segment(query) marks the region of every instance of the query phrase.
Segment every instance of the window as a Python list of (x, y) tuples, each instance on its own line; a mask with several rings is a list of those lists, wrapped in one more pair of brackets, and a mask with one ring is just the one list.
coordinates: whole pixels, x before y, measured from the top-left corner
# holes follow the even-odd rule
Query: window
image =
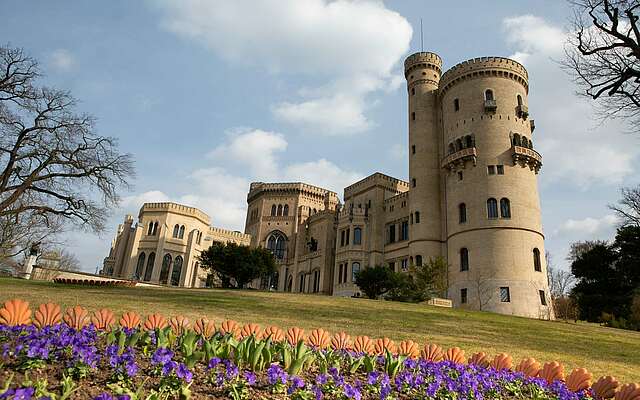
[(455, 153), (455, 147), (453, 143), (449, 143), (448, 149), (449, 153), (450, 154), (451, 154)]
[(467, 135), (466, 137), (465, 135), (465, 147), (469, 148), (474, 147), (475, 147), (475, 145), (473, 137), (471, 135)]
[(458, 180), (461, 181), (463, 180), (463, 175), (462, 171), (458, 171), (457, 176), (458, 174)]
[(135, 280), (139, 280), (141, 279), (144, 272), (145, 255), (144, 251), (139, 255), (135, 274)]
[(523, 104), (522, 98), (521, 95), (518, 94), (517, 97), (517, 105), (520, 106)]
[(179, 228), (179, 236), (177, 236), (181, 239), (185, 238), (184, 237), (185, 230), (185, 226), (184, 225)]
[(494, 100), (494, 94), (492, 90), (491, 89), (487, 89), (486, 91), (485, 89), (485, 100), (490, 101)]
[(395, 262), (391, 261), (388, 263), (388, 267), (391, 271), (395, 271)]
[(420, 213), (421, 212), (417, 211), (415, 213), (415, 223), (420, 223)]
[(466, 208), (466, 204), (464, 203), (460, 203), (459, 206), (459, 223), (466, 223), (467, 221)]
[(415, 259), (416, 263), (416, 266), (422, 266), (422, 256), (420, 255), (416, 255)]
[(468, 249), (466, 248), (461, 248), (460, 251), (460, 271), (468, 271), (469, 269), (469, 258)]
[(487, 167), (487, 171), (489, 175), (494, 175), (495, 173), (495, 167), (494, 165), (490, 165)]
[(359, 273), (360, 269), (360, 263), (356, 262), (355, 262), (353, 263), (352, 264), (352, 282), (355, 282), (357, 273)]
[(158, 231), (158, 222), (156, 221), (153, 225), (153, 230), (152, 235), (157, 235)]
[(179, 232), (180, 227), (179, 226), (177, 223), (174, 227), (173, 232), (173, 238), (178, 238)]
[(414, 178), (412, 178), (412, 187), (414, 187), (415, 189), (416, 185), (416, 179)]
[(540, 252), (538, 248), (534, 248), (533, 250), (534, 270), (538, 272), (542, 272), (540, 256)]
[(466, 304), (468, 300), (467, 293), (467, 288), (463, 288), (460, 290), (460, 294), (461, 304)]
[(180, 255), (175, 258), (173, 269), (171, 275), (171, 285), (174, 286), (178, 286), (180, 282), (183, 263), (183, 259)]
[(395, 224), (391, 224), (390, 226), (389, 224), (389, 243), (394, 243), (396, 240), (396, 229)]
[(152, 276), (154, 266), (155, 258), (155, 253), (150, 253), (148, 258), (147, 260), (147, 264), (144, 275), (144, 281), (150, 281)]
[(510, 302), (510, 294), (509, 287), (500, 287), (500, 298), (501, 302)]
[(343, 264), (339, 264), (338, 282), (338, 284), (342, 283), (343, 269)]
[(288, 205), (284, 205), (283, 211), (283, 215), (286, 216), (290, 215), (289, 214), (289, 207)]
[(504, 175), (504, 165), (496, 165), (496, 170), (498, 175)]
[(304, 292), (305, 278), (305, 277), (304, 273), (301, 273), (299, 277), (299, 291), (300, 293)]
[(498, 214), (497, 201), (495, 198), (489, 198), (487, 201), (487, 214), (489, 219), (493, 219), (498, 218)]
[(545, 295), (545, 291), (543, 290), (539, 290), (539, 294), (541, 303), (541, 305), (546, 306), (547, 304), (546, 296)]
[(357, 227), (355, 228), (354, 229), (354, 235), (353, 244), (356, 245), (360, 245), (362, 240), (362, 229), (358, 227)]
[(342, 229), (341, 234), (340, 245), (341, 247), (345, 245), (345, 231), (343, 230)]
[(172, 259), (171, 255), (167, 253), (164, 257), (163, 259), (162, 266), (161, 268), (159, 281), (163, 284), (167, 284), (168, 282), (169, 272), (172, 261)]
[(409, 260), (405, 258), (401, 260), (401, 270), (404, 272), (408, 271), (409, 264)]
[(417, 113), (413, 112), (411, 114), (412, 121), (413, 119), (415, 122), (416, 118), (416, 114)]
[(271, 212), (271, 216), (276, 216), (277, 208), (276, 204), (272, 205)]
[(415, 154), (416, 152), (416, 146), (414, 145), (411, 146), (412, 150), (412, 154)]
[(345, 284), (347, 281), (348, 265), (346, 262), (344, 265), (343, 276), (342, 282), (343, 281)]
[(282, 216), (283, 207), (280, 203), (277, 207), (277, 216)]
[(314, 271), (314, 284), (313, 291), (314, 293), (318, 293), (319, 292), (320, 284), (320, 272), (321, 271), (318, 270)]
[(153, 222), (149, 222), (148, 231), (147, 230), (147, 235), (152, 235), (153, 231), (154, 222), (153, 224)]
[(276, 259), (281, 260), (285, 258), (284, 256), (286, 251), (286, 237), (281, 232), (275, 231), (270, 234), (267, 240), (267, 249), (270, 250)]
[(345, 245), (349, 246), (350, 236), (350, 229), (346, 229), (345, 241)]
[(458, 98), (456, 98), (453, 103), (454, 105), (454, 111), (459, 111), (460, 107), (460, 103)]
[(415, 95), (415, 88), (412, 88), (411, 90), (411, 94), (414, 95)]
[(510, 205), (510, 200), (506, 198), (502, 198), (500, 201), (500, 205), (501, 217), (504, 218), (511, 218)]
[(408, 221), (402, 221), (401, 224), (400, 240), (408, 240), (409, 238), (409, 225)]

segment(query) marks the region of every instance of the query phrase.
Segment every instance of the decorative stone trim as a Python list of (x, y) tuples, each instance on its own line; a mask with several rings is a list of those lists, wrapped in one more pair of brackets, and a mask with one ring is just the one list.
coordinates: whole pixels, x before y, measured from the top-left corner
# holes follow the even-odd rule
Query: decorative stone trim
[(542, 166), (542, 156), (535, 150), (520, 146), (512, 146), (513, 158), (514, 166), (520, 164), (522, 167), (527, 166), (532, 170), (537, 174)]
[(460, 168), (465, 168), (466, 161), (472, 161), (474, 166), (476, 166), (477, 158), (477, 152), (476, 147), (462, 149), (454, 153), (450, 154), (443, 159), (441, 163), (441, 167), (449, 170), (450, 171)]

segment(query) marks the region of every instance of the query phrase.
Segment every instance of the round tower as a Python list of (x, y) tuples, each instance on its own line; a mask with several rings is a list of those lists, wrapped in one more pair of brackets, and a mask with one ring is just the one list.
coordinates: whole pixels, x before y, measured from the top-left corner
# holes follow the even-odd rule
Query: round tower
[(534, 150), (533, 123), (528, 117), (527, 99), (528, 91), (528, 76), (524, 67), (515, 61), (498, 57), (484, 57), (463, 62), (448, 70), (441, 79), (439, 93), (442, 121), (444, 157), (441, 162), (446, 210), (446, 241), (449, 270), (449, 295), (455, 306), (537, 318), (553, 318), (548, 287), (537, 181), (537, 174), (542, 164), (542, 157)]
[(409, 226), (409, 244), (411, 256), (417, 264), (442, 254), (441, 184), (440, 179), (441, 175), (439, 149), (440, 138), (438, 126), (438, 87), (442, 71), (442, 60), (437, 54), (429, 52), (419, 52), (408, 57), (404, 64), (408, 92), (409, 170), (409, 203), (411, 207)]

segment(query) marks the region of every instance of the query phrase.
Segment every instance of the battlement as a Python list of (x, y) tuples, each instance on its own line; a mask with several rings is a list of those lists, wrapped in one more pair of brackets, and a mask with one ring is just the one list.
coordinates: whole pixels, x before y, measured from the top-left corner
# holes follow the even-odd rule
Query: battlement
[(381, 186), (387, 189), (402, 192), (408, 191), (410, 186), (408, 182), (389, 176), (379, 172), (377, 172), (349, 186), (344, 189), (344, 197), (345, 201), (357, 193), (374, 186)]
[(524, 66), (516, 61), (505, 57), (479, 57), (462, 62), (452, 67), (443, 74), (440, 83), (441, 95), (445, 92), (459, 81), (470, 78), (486, 76), (494, 76), (512, 79), (518, 81), (528, 90), (528, 74)]
[(410, 71), (420, 67), (425, 68), (432, 68), (441, 73), (442, 69), (442, 60), (437, 54), (430, 52), (419, 52), (413, 54), (409, 56), (405, 59), (404, 64), (405, 78), (408, 77)]
[(166, 212), (179, 214), (196, 218), (207, 225), (211, 224), (210, 218), (207, 214), (196, 208), (175, 203), (171, 202), (160, 202), (158, 203), (144, 203), (140, 210), (140, 216), (145, 212)]
[(400, 193), (392, 197), (388, 198), (384, 200), (384, 204), (387, 205), (394, 204), (399, 201), (408, 199), (409, 192), (408, 191), (406, 192)]
[(328, 190), (323, 188), (301, 182), (283, 183), (275, 183), (253, 182), (250, 185), (250, 190), (247, 199), (250, 201), (263, 192), (291, 192), (304, 193), (313, 196), (324, 198), (327, 193), (331, 196), (337, 198), (337, 193)]
[(251, 235), (243, 233), (238, 231), (234, 231), (222, 228), (214, 227), (209, 227), (209, 234), (212, 235), (214, 239), (219, 238), (231, 239), (243, 244), (248, 244), (251, 239)]

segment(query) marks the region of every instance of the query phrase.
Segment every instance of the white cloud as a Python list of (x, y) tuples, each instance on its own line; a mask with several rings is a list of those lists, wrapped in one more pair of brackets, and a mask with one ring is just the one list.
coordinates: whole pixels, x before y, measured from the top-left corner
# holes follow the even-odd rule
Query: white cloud
[(161, 191), (157, 190), (153, 190), (134, 195), (128, 196), (124, 196), (121, 200), (120, 207), (128, 211), (133, 211), (137, 206), (137, 208), (141, 207), (143, 203), (152, 202), (165, 202), (170, 201), (169, 197)]
[(52, 66), (56, 69), (60, 71), (69, 71), (73, 67), (75, 63), (75, 59), (69, 51), (65, 49), (56, 49), (51, 53), (49, 58)]
[(300, 181), (322, 187), (333, 191), (341, 195), (344, 188), (364, 177), (364, 176), (354, 171), (344, 170), (326, 159), (323, 158), (315, 161), (293, 164), (286, 166), (282, 179), (288, 181)]
[(400, 144), (394, 144), (389, 150), (389, 155), (394, 159), (405, 161), (407, 159), (408, 153), (408, 152), (405, 146)]
[(287, 142), (282, 134), (274, 132), (270, 132), (257, 129), (245, 129), (241, 130), (237, 130), (229, 134), (230, 140), (225, 143), (218, 146), (208, 156), (218, 161), (223, 161), (231, 163), (238, 163), (246, 165), (250, 167), (252, 174), (260, 179), (271, 179), (276, 176), (277, 170), (276, 153), (286, 150), (287, 146)]
[(277, 74), (288, 74), (325, 80), (321, 95), (311, 95), (312, 90), (300, 98), (280, 102), (271, 108), (276, 117), (306, 131), (332, 135), (362, 132), (374, 125), (366, 116), (369, 102), (364, 100), (378, 90), (393, 90), (403, 82), (391, 72), (407, 51), (412, 34), (412, 28), (403, 16), (385, 7), (382, 1), (272, 0), (238, 0), (230, 2), (213, 2), (201, 0), (166, 0), (160, 3), (165, 15), (164, 24), (167, 29), (186, 38), (197, 40), (232, 64), (266, 69)]
[(611, 213), (600, 218), (588, 217), (580, 220), (570, 219), (566, 220), (554, 233), (554, 235), (560, 234), (575, 235), (579, 235), (582, 237), (589, 236), (586, 238), (596, 238), (609, 237), (611, 232), (615, 231), (615, 228), (619, 221), (617, 217)]
[(541, 175), (542, 184), (564, 182), (584, 190), (597, 184), (620, 185), (633, 170), (633, 161), (640, 151), (637, 145), (636, 138), (623, 134), (624, 129), (621, 121), (607, 121), (601, 125), (594, 117), (594, 104), (586, 98), (576, 96), (573, 82), (557, 61), (562, 59), (567, 35), (563, 30), (548, 23), (543, 19), (529, 14), (503, 19), (503, 25), (508, 42), (513, 46), (514, 53), (511, 57), (523, 62), (529, 73), (529, 81), (531, 90), (529, 94), (529, 109), (537, 127), (533, 135), (534, 144), (543, 156), (544, 166)]

